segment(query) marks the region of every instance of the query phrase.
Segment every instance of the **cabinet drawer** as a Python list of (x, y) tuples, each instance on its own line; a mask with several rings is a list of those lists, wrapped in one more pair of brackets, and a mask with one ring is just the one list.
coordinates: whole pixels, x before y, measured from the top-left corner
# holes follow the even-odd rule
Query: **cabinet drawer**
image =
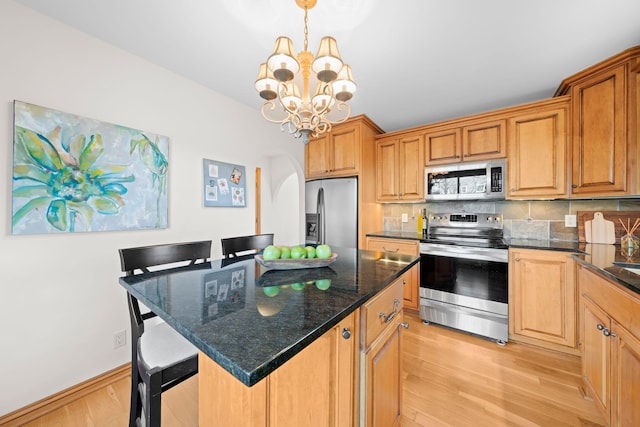
[[(384, 330), (388, 326), (401, 321), (401, 316), (403, 305), (403, 277), (401, 277), (392, 284), (363, 306), (362, 310), (363, 332), (362, 337), (363, 349), (368, 348)], [(391, 320), (387, 320), (390, 316), (394, 316)], [(393, 315), (394, 311), (397, 314)], [(382, 313), (385, 317), (383, 319)]]
[(367, 249), (369, 250), (393, 253), (412, 255), (415, 256), (419, 256), (419, 242), (415, 241), (398, 239), (384, 238), (373, 238), (367, 237)]

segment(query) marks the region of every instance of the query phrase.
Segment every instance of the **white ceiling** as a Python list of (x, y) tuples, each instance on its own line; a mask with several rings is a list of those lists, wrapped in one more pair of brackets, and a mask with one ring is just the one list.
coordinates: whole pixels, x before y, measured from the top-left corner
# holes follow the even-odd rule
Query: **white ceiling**
[[(309, 50), (315, 54), (320, 37), (330, 34), (337, 38), (342, 58), (352, 66), (358, 89), (352, 101), (352, 114), (365, 113), (387, 132), (442, 120), (551, 97), (563, 79), (593, 64), (640, 43), (640, 0), (318, 0), (316, 7), (309, 11)], [(271, 52), (276, 36), (287, 35), (293, 39), (296, 51), (303, 48), (303, 11), (290, 0), (15, 0), (80, 30), (195, 81), (255, 109), (257, 115), (261, 101), (253, 86), (259, 66)]]

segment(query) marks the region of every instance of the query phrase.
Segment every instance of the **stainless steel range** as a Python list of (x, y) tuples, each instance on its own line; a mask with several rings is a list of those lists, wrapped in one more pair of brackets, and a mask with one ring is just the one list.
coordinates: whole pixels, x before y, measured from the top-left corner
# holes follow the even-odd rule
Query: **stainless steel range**
[(495, 340), (500, 344), (508, 342), (508, 248), (503, 239), (503, 220), (501, 214), (461, 213), (430, 215), (428, 236), (421, 241), (420, 316), (424, 321), (439, 324)]

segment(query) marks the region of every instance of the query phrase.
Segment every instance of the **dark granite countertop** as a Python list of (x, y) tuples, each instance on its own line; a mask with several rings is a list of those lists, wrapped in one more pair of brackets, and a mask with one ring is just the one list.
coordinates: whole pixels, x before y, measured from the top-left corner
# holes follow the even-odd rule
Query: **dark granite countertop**
[[(629, 271), (624, 267), (640, 269), (640, 251), (636, 251), (630, 255), (622, 251), (620, 245), (590, 244), (582, 242), (570, 241), (546, 240), (507, 238), (504, 242), (511, 248), (535, 249), (571, 252), (576, 254), (574, 258), (585, 265), (590, 266), (606, 277), (635, 292), (640, 293), (640, 274)], [(380, 231), (367, 234), (367, 236), (393, 238), (400, 238), (414, 240), (422, 240), (422, 234), (415, 232), (389, 231)]]
[(283, 364), (387, 286), (420, 260), (411, 256), (333, 247), (339, 258), (329, 266), (313, 269), (293, 270), (265, 270), (251, 257), (234, 262), (218, 260), (199, 265), (120, 278), (120, 284), (212, 359), (246, 385), (251, 387)]

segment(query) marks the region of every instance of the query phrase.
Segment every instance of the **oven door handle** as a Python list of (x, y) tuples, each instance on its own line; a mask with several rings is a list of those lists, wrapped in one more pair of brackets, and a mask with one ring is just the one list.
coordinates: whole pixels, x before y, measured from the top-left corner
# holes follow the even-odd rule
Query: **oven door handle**
[(434, 244), (430, 244), (426, 247), (421, 247), (420, 252), (423, 255), (432, 255), (464, 259), (499, 262), (508, 263), (508, 251), (503, 249), (476, 248), (465, 246), (444, 245)]

